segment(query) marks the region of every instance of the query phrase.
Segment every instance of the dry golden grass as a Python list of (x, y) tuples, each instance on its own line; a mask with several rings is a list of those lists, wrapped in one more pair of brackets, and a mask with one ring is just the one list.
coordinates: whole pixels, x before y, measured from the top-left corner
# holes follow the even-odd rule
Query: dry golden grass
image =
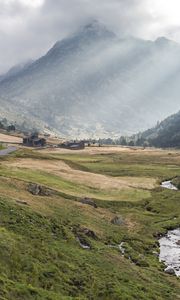
[(87, 154), (91, 155), (101, 154), (120, 153), (124, 152), (130, 154), (130, 153), (135, 154), (160, 155), (161, 157), (162, 153), (164, 155), (170, 153), (175, 153), (178, 151), (173, 149), (168, 150), (153, 148), (132, 147), (114, 146), (103, 146), (101, 147), (93, 146), (91, 147), (87, 147), (83, 150), (75, 150), (73, 151), (68, 149), (58, 148), (48, 148), (44, 149), (41, 151), (42, 153), (55, 154)]
[(22, 138), (14, 136), (4, 134), (0, 133), (0, 142), (11, 143), (22, 143)]
[(117, 146), (113, 146), (97, 147), (93, 146), (95, 147), (87, 147), (83, 150), (72, 150), (60, 148), (49, 148), (42, 150), (42, 153), (63, 154), (82, 154), (87, 154), (91, 155), (96, 154), (103, 154), (123, 152), (125, 151), (127, 152), (132, 151), (132, 149), (125, 147)]
[(109, 176), (93, 173), (73, 169), (64, 162), (59, 160), (55, 161), (56, 160), (48, 160), (24, 158), (22, 159), (17, 159), (13, 161), (5, 162), (6, 165), (11, 167), (18, 168), (25, 168), (35, 170), (39, 170), (43, 171), (60, 176), (61, 177), (72, 182), (79, 183), (88, 186), (96, 188), (102, 190), (120, 190), (126, 188), (136, 188), (153, 189), (156, 185), (156, 179), (152, 178), (140, 177), (121, 177), (117, 178)]

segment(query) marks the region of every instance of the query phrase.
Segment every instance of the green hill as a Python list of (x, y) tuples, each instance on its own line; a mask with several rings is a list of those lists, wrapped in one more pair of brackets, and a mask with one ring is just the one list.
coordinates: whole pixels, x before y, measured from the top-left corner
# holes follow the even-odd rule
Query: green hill
[[(148, 152), (140, 150), (128, 152), (126, 150), (105, 155), (99, 148), (99, 153), (89, 154), (88, 150), (82, 153), (62, 154), (51, 151), (45, 154), (39, 151), (21, 150), (7, 158), (1, 158), (0, 213), (0, 300), (7, 300), (109, 300), (151, 300), (155, 299), (162, 300), (179, 299), (179, 280), (174, 276), (165, 274), (163, 264), (158, 261), (158, 237), (160, 233), (165, 233), (167, 229), (179, 227), (180, 220), (179, 192), (164, 190), (160, 188), (142, 187), (143, 182), (168, 178), (180, 175), (180, 164), (176, 153), (172, 152), (167, 159), (167, 151)], [(90, 179), (96, 175), (107, 176), (113, 181), (119, 179), (126, 180), (127, 186), (117, 189), (97, 187), (88, 182), (76, 182), (79, 172), (88, 173)], [(60, 163), (68, 165), (77, 174), (76, 178), (64, 179), (66, 173), (59, 175), (54, 173), (54, 167)], [(32, 194), (29, 190), (30, 183), (32, 188), (32, 183), (42, 186), (40, 194)], [(81, 199), (86, 196), (96, 203), (97, 207), (81, 203)], [(37, 168), (31, 167), (32, 160), (36, 162)], [(51, 170), (50, 164), (54, 165)], [(133, 187), (135, 181), (137, 186)]]

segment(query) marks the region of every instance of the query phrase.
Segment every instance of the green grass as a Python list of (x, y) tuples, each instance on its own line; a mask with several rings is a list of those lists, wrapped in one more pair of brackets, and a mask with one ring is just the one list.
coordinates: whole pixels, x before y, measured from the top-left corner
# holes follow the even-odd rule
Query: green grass
[(0, 150), (6, 149), (5, 148), (5, 146), (4, 145), (0, 143)]
[(25, 169), (17, 169), (0, 166), (1, 177), (2, 176), (19, 179), (26, 181), (34, 182), (48, 186), (48, 187), (56, 189), (64, 193), (79, 197), (91, 197), (96, 199), (117, 200), (121, 200), (136, 201), (140, 199), (144, 199), (149, 197), (151, 193), (147, 190), (129, 188), (127, 189), (123, 189), (119, 191), (111, 189), (112, 190), (103, 190), (92, 187), (85, 185), (79, 184), (66, 180), (59, 176), (41, 171), (36, 170), (36, 171), (29, 170)]
[(144, 153), (140, 154), (135, 152), (134, 154), (130, 153), (99, 155), (94, 155), (80, 154), (70, 154), (52, 155), (49, 157), (63, 160), (76, 169), (78, 169), (102, 174), (117, 177), (124, 176), (141, 177), (145, 176), (147, 177), (164, 178), (168, 177), (171, 178), (180, 175), (180, 163), (179, 156), (176, 152), (171, 155), (165, 153), (164, 155), (162, 150), (162, 156), (159, 154), (156, 156), (150, 154), (146, 155)]
[[(0, 167), (0, 288), (0, 300), (75, 300), (110, 300), (171, 300), (180, 298), (180, 281), (176, 277), (165, 274), (163, 264), (159, 263), (158, 258), (154, 253), (159, 251), (157, 238), (160, 233), (164, 233), (168, 230), (180, 226), (180, 192), (164, 190), (160, 187), (150, 191), (133, 189), (129, 191), (125, 190), (118, 195), (113, 191), (100, 190), (65, 180), (58, 176), (44, 172), (22, 169), (16, 169), (5, 166), (2, 161)], [(23, 150), (6, 159), (12, 160), (16, 157), (33, 157), (45, 159), (62, 159), (69, 163), (74, 168), (85, 168), (92, 172), (106, 174), (110, 171), (112, 176), (124, 176), (124, 172), (130, 176), (140, 176), (147, 174), (160, 180), (171, 175), (176, 176), (180, 173), (178, 158), (170, 156), (169, 160), (162, 152), (162, 157), (143, 156), (127, 154), (98, 155), (94, 156), (73, 154), (69, 155), (44, 155), (34, 152)], [(48, 197), (34, 196), (27, 192), (28, 182), (36, 182), (60, 191), (56, 194)], [(89, 194), (98, 203), (98, 209), (88, 206), (79, 204), (76, 200)], [(81, 248), (77, 240), (78, 235), (91, 246), (91, 250), (85, 250)], [(113, 225), (110, 220), (119, 214), (124, 221), (121, 226)], [(97, 238), (87, 236), (81, 229), (86, 228), (94, 231)], [(124, 242), (125, 256), (120, 253), (118, 246), (122, 241)], [(27, 201), (28, 205), (21, 205), (17, 203), (18, 199)], [(115, 248), (108, 247), (113, 244)]]
[[(7, 299), (22, 299), (35, 299), (31, 296), (36, 295), (37, 299), (64, 299), (61, 297), (71, 297), (81, 299), (125, 299), (175, 299), (178, 292), (178, 281), (165, 275), (153, 252), (157, 247), (153, 234), (165, 231), (168, 227), (177, 226), (179, 220), (174, 221), (174, 216), (178, 214), (177, 210), (178, 198), (171, 194), (173, 206), (169, 207), (166, 198), (166, 193), (159, 192), (157, 204), (155, 199), (148, 202), (156, 212), (150, 213), (144, 207), (122, 208), (117, 208), (125, 218), (132, 217), (132, 221), (140, 223), (140, 227), (129, 233), (126, 226), (122, 227), (114, 226), (104, 220), (98, 220), (90, 215), (85, 217), (81, 210), (75, 210), (73, 203), (68, 205), (63, 211), (61, 206), (56, 211), (52, 217), (45, 217), (38, 213), (32, 212), (30, 208), (22, 208), (12, 204), (9, 198), (1, 198), (0, 203), (0, 250), (1, 254), (0, 269), (3, 276), (2, 294)], [(85, 222), (88, 227), (94, 226), (102, 230), (103, 234), (98, 241), (90, 240), (92, 247), (91, 251), (82, 250), (79, 246), (71, 229), (76, 228)], [(136, 264), (132, 264), (130, 260), (122, 257), (118, 250), (109, 249), (108, 243), (116, 244), (124, 239), (127, 252), (126, 256), (131, 258)], [(157, 208), (160, 204), (163, 209), (163, 214), (157, 216)], [(4, 291), (4, 280), (8, 284)]]

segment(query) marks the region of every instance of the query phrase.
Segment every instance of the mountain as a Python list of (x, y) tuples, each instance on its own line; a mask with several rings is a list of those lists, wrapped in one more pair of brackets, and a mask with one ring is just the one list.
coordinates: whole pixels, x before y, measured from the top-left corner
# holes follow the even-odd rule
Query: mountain
[(35, 124), (40, 127), (49, 126), (57, 130), (62, 136), (81, 137), (93, 137), (118, 136), (122, 134), (131, 134), (152, 127), (156, 122), (179, 110), (180, 55), (180, 45), (165, 38), (160, 38), (153, 42), (130, 37), (124, 38), (119, 38), (99, 22), (95, 21), (79, 29), (79, 31), (63, 40), (58, 42), (42, 57), (29, 65), (13, 76), (6, 78), (0, 82), (0, 113), (8, 115), (17, 119), (23, 118), (30, 124)]
[(11, 77), (15, 76), (24, 69), (26, 68), (33, 63), (33, 60), (30, 60), (23, 62), (14, 66), (8, 70), (5, 74), (1, 75), (0, 76), (0, 81), (7, 79), (9, 79)]
[(150, 145), (158, 147), (180, 147), (180, 111), (176, 114), (174, 114), (167, 118), (163, 121), (159, 123), (153, 128), (148, 130), (143, 133), (142, 132), (141, 138), (149, 143)]

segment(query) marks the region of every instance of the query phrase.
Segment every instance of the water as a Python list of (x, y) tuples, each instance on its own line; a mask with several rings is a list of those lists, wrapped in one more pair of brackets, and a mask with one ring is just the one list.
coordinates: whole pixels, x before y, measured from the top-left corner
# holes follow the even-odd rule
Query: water
[(120, 246), (119, 244), (119, 249), (123, 256), (125, 253), (124, 242), (121, 242)]
[(168, 268), (172, 268), (175, 272), (176, 276), (180, 277), (180, 228), (168, 232), (166, 236), (161, 238), (159, 241), (160, 245), (160, 251), (159, 260), (165, 263), (165, 264)]
[(161, 187), (172, 190), (179, 190), (170, 182), (172, 181), (164, 181), (163, 183), (162, 181)]

